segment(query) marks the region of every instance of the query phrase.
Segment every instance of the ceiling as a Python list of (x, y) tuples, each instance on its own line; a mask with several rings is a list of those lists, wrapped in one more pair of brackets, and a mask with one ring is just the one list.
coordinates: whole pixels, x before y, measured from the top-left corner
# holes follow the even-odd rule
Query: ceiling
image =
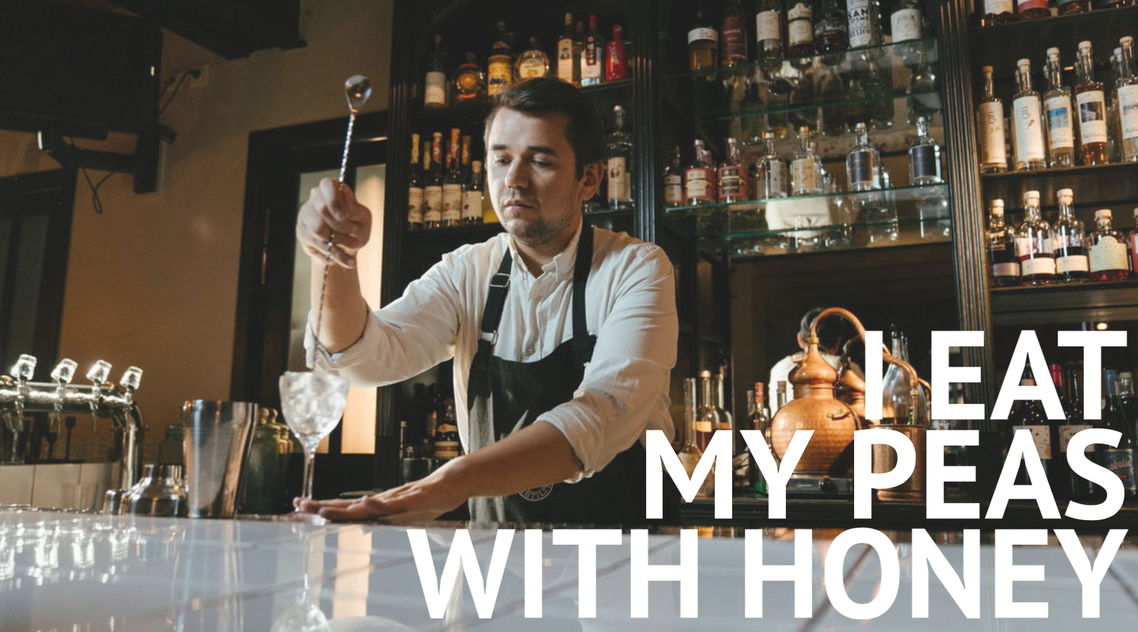
[(112, 0), (114, 4), (141, 16), (152, 19), (160, 26), (228, 59), (242, 58), (258, 50), (274, 48), (294, 48), (306, 45), (299, 35), (300, 0)]

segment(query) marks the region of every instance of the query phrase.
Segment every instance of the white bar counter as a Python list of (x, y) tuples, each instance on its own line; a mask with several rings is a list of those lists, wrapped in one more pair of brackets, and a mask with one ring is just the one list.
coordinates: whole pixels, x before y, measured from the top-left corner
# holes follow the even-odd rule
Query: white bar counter
[[(994, 548), (987, 533), (980, 554), (980, 619), (967, 619), (934, 574), (930, 573), (930, 618), (912, 619), (912, 551), (907, 532), (888, 532), (900, 563), (900, 584), (894, 605), (880, 617), (866, 621), (847, 618), (834, 609), (824, 583), (824, 561), (839, 530), (813, 531), (810, 618), (794, 618), (794, 584), (787, 582), (766, 582), (762, 620), (744, 617), (744, 542), (741, 529), (702, 530), (698, 542), (698, 618), (681, 618), (679, 584), (654, 580), (648, 589), (649, 618), (631, 617), (632, 544), (626, 532), (622, 544), (596, 547), (596, 618), (579, 618), (578, 546), (554, 545), (550, 530), (541, 535), (542, 618), (524, 618), (525, 537), (516, 531), (491, 619), (478, 617), (468, 581), (460, 580), (443, 619), (430, 618), (406, 528), (367, 524), (324, 525), (261, 520), (188, 520), (8, 509), (0, 509), (0, 631), (45, 630), (62, 632), (304, 630), (736, 630), (1097, 630), (1134, 630), (1138, 624), (1138, 549), (1132, 539), (1124, 544), (1102, 582), (1100, 619), (1081, 617), (1081, 584), (1053, 533), (1048, 546), (1016, 547), (1015, 565), (1043, 564), (1046, 580), (1016, 582), (1014, 600), (1048, 602), (1048, 619), (995, 619)], [(849, 599), (869, 603), (881, 589), (881, 567), (876, 553), (858, 543), (839, 561)], [(795, 554), (793, 529), (768, 529), (763, 532), (763, 563), (791, 565)], [(674, 565), (680, 562), (681, 538), (675, 529), (646, 536), (649, 565)], [(441, 574), (456, 526), (427, 526), (436, 572)], [(959, 573), (965, 558), (959, 532), (935, 532), (933, 539)], [(499, 531), (472, 528), (469, 532), (484, 575)], [(1091, 561), (1103, 537), (1082, 536)]]

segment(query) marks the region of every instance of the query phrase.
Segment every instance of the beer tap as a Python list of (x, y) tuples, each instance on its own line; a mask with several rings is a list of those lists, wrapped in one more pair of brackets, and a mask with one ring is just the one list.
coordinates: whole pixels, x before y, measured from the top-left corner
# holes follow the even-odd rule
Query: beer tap
[(29, 395), (28, 381), (33, 377), (37, 362), (36, 358), (28, 354), (21, 354), (9, 372), (16, 383), (16, 395), (14, 403), (16, 414), (16, 428), (23, 429), (23, 412)]
[(63, 407), (62, 405), (67, 387), (73, 379), (76, 370), (78, 366), (76, 362), (68, 358), (63, 358), (52, 371), (50, 375), (51, 379), (56, 382), (55, 400), (50, 418), (49, 431), (57, 433), (60, 431), (60, 419)]
[(97, 431), (97, 424), (98, 410), (102, 397), (103, 391), (103, 387), (106, 383), (110, 373), (112, 365), (104, 360), (97, 360), (85, 376), (92, 384), (92, 397), (90, 401), (90, 407), (92, 423), (92, 432)]

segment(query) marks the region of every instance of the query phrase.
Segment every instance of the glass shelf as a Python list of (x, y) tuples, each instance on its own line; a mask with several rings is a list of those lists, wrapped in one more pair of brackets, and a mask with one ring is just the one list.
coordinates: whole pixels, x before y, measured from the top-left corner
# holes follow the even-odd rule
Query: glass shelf
[(926, 63), (937, 63), (939, 56), (936, 37), (917, 40), (909, 40), (895, 43), (891, 42), (876, 46), (859, 47), (831, 53), (789, 57), (702, 70), (689, 70), (672, 74), (673, 78), (702, 78), (710, 81), (717, 78), (728, 79), (752, 74), (760, 69), (777, 67), (786, 63), (799, 68), (817, 65), (839, 66), (848, 63), (859, 63), (864, 57), (878, 57), (877, 61), (887, 61), (891, 64), (901, 63), (907, 57), (919, 51), (926, 53)]
[(719, 210), (743, 210), (759, 208), (773, 201), (792, 202), (815, 199), (825, 199), (842, 198), (851, 201), (867, 197), (891, 194), (897, 203), (912, 202), (937, 197), (948, 199), (947, 183), (931, 185), (896, 187), (886, 190), (877, 190), (861, 192), (848, 191), (774, 198), (767, 198), (728, 203), (674, 206), (665, 209), (668, 215), (676, 215), (709, 212)]
[(861, 222), (850, 225), (813, 226), (810, 231), (797, 230), (727, 233), (713, 237), (701, 237), (699, 242), (702, 250), (739, 258), (801, 255), (839, 251), (876, 249), (951, 243), (951, 232), (945, 223), (938, 220), (902, 219), (893, 222)]
[[(809, 103), (784, 107), (741, 110), (730, 112), (720, 112), (704, 114), (700, 117), (707, 120), (728, 120), (739, 119), (743, 120), (766, 116), (816, 110), (826, 108), (847, 107), (853, 105), (865, 105), (884, 100), (881, 96), (829, 101), (814, 100)], [(937, 95), (939, 102), (940, 89), (923, 89), (910, 92), (904, 88), (891, 91), (889, 99), (905, 98), (911, 95), (916, 97)]]
[(1031, 20), (1020, 20), (987, 26), (973, 26), (971, 30), (978, 35), (996, 37), (1011, 31), (1016, 31), (1036, 29), (1042, 31), (1049, 31), (1055, 28), (1071, 29), (1076, 27), (1080, 29), (1080, 33), (1085, 34), (1090, 31), (1083, 30), (1092, 24), (1112, 22), (1120, 18), (1124, 19), (1138, 17), (1138, 5), (1099, 9), (1087, 12), (1063, 15), (1056, 15), (1046, 18)]

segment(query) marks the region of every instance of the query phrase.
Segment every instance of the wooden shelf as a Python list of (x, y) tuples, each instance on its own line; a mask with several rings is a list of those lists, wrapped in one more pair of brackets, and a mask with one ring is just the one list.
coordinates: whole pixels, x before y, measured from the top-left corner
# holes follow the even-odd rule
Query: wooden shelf
[(985, 199), (1003, 198), (1008, 208), (1020, 208), (1023, 193), (1028, 190), (1039, 190), (1043, 207), (1054, 207), (1056, 192), (1061, 188), (1072, 188), (1077, 206), (1114, 207), (1116, 222), (1122, 226), (1128, 223), (1129, 209), (1127, 205), (1138, 203), (1138, 192), (1132, 184), (1132, 178), (1138, 164), (1132, 163), (1113, 163), (1094, 166), (1079, 166), (1032, 171), (1018, 171), (995, 174), (985, 174), (981, 176)]
[(997, 326), (1041, 325), (1085, 322), (1138, 320), (1138, 279), (1118, 282), (1093, 282), (1035, 287), (992, 288), (991, 293), (992, 319)]

